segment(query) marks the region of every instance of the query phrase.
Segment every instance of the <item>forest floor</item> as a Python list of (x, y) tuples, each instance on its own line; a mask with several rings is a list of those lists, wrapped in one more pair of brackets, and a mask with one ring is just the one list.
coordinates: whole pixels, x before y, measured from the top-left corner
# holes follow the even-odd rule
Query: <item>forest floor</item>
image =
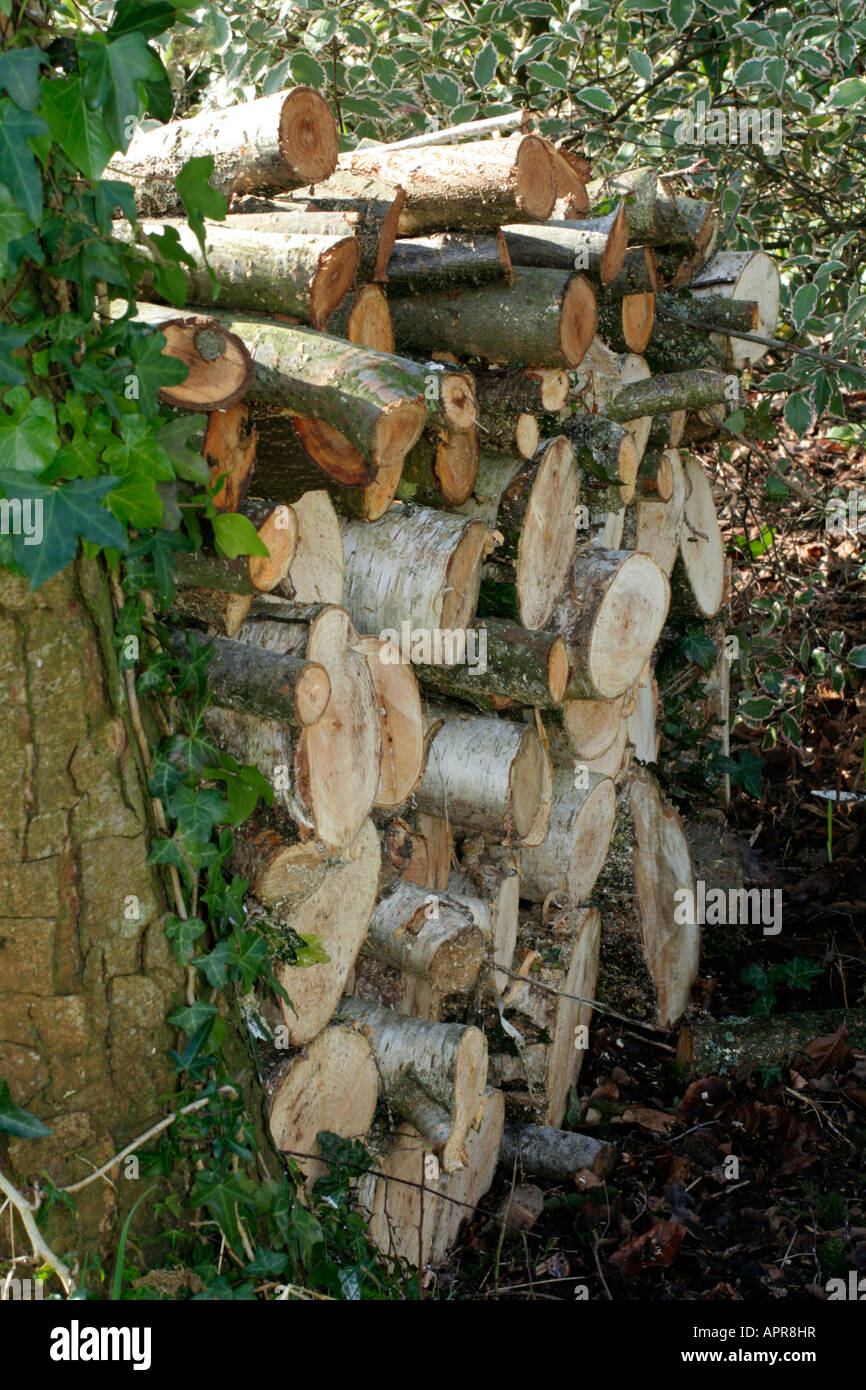
[[(798, 1054), (771, 1066), (743, 1066), (732, 1075), (689, 1078), (676, 1060), (677, 1037), (597, 1015), (567, 1124), (618, 1144), (618, 1161), (603, 1178), (586, 1172), (566, 1187), (541, 1184), (543, 1207), (536, 1219), (516, 1203), (507, 1235), (495, 1214), (528, 1177), (501, 1172), (436, 1283), (439, 1298), (805, 1301), (827, 1298), (827, 1280), (866, 1274), (866, 1053), (848, 1046), (839, 1011), (866, 1006), (866, 800), (837, 803), (828, 827), (827, 801), (812, 792), (866, 793), (866, 677), (849, 667), (841, 692), (811, 662), (799, 718), (800, 747), (782, 735), (768, 748), (761, 730), (739, 723), (731, 733), (731, 755), (763, 760), (761, 795), (735, 784), (726, 813), (672, 777), (686, 819), (702, 806), (709, 837), (724, 841), (745, 886), (783, 890), (783, 931), (772, 937), (753, 927), (706, 928), (691, 1014), (718, 1018), (805, 1009), (827, 1011), (827, 1027)], [(769, 651), (783, 654), (786, 674), (797, 672), (803, 641), (832, 655), (831, 633), (844, 633), (844, 651), (866, 642), (863, 566), (866, 555), (866, 451), (859, 443), (814, 430), (800, 441), (782, 424), (780, 440), (747, 457), (738, 446), (720, 463), (716, 447), (698, 448), (724, 502), (721, 521), (734, 560), (731, 629), (754, 617), (756, 599), (779, 600)], [(825, 527), (826, 508), (832, 490), (859, 497), (863, 532), (832, 536)], [(598, 885), (614, 927), (627, 899), (628, 865), (614, 863)], [(848, 395), (849, 423), (866, 422), (866, 392)], [(795, 485), (781, 498), (768, 480), (780, 473)], [(741, 681), (734, 667), (730, 707), (736, 707)], [(792, 597), (808, 588), (813, 593), (798, 605)]]

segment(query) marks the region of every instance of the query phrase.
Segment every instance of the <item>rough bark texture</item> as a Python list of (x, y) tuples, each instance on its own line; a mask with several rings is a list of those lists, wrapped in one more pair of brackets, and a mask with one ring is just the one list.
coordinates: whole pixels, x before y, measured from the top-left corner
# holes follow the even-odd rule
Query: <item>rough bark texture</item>
[(513, 276), (505, 239), (501, 232), (494, 236), (447, 232), (432, 236), (397, 240), (387, 266), (389, 292), (394, 295), (407, 295), (452, 289), (459, 285), (473, 286), (504, 281), (511, 284)]
[(378, 283), (387, 280), (387, 266), (397, 233), (400, 214), (405, 201), (405, 192), (399, 185), (371, 176), (338, 169), (326, 180), (295, 193), (286, 202), (287, 208), (312, 212), (351, 213), (359, 218), (364, 228), (362, 239), (372, 234), (376, 235), (377, 249), (371, 278)]

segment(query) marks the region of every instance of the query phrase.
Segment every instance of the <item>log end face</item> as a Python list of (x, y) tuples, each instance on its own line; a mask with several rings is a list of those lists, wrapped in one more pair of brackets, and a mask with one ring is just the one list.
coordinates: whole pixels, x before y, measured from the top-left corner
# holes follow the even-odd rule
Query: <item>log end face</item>
[(545, 142), (537, 136), (528, 135), (521, 139), (517, 154), (517, 171), (516, 198), (518, 206), (530, 218), (543, 221), (551, 217), (556, 199), (556, 173), (553, 158)]
[(601, 699), (614, 700), (637, 682), (659, 639), (669, 608), (670, 588), (666, 577), (653, 559), (642, 552), (632, 552), (618, 564), (597, 611), (591, 634), (588, 666), (593, 686)]
[(311, 325), (322, 330), (332, 314), (342, 302), (351, 287), (360, 260), (360, 247), (357, 237), (347, 236), (328, 248), (322, 255), (310, 287), (309, 309)]
[(331, 689), (329, 677), (325, 668), (318, 663), (308, 663), (299, 677), (295, 687), (295, 710), (302, 726), (307, 727), (317, 722), (324, 712), (330, 699)]
[(328, 105), (318, 92), (311, 87), (301, 86), (289, 92), (281, 105), (278, 133), (279, 148), (291, 178), (290, 186), (294, 187), (325, 181), (336, 170), (339, 138), (335, 121)]
[(590, 281), (583, 274), (574, 274), (567, 284), (562, 301), (559, 329), (559, 347), (563, 358), (570, 367), (577, 367), (584, 358), (596, 334), (598, 323), (598, 310), (596, 296)]

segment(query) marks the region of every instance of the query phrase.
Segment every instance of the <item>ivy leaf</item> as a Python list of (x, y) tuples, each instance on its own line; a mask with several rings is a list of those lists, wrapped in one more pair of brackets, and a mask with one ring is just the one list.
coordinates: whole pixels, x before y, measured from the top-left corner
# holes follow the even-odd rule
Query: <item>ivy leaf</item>
[(229, 807), (224, 797), (215, 789), (188, 786), (183, 782), (174, 791), (168, 805), (169, 814), (176, 820), (181, 831), (200, 842), (208, 841), (215, 823), (224, 823), (230, 819)]
[(39, 226), (42, 216), (42, 175), (35, 156), (28, 142), (30, 138), (47, 134), (48, 128), (45, 119), (29, 111), (22, 111), (5, 97), (0, 102), (0, 180), (8, 189), (34, 226)]
[(248, 992), (261, 973), (264, 965), (268, 958), (268, 944), (264, 937), (253, 931), (243, 932), (239, 940), (235, 932), (236, 952), (235, 964), (239, 972), (241, 987), (244, 992)]
[(8, 1084), (5, 1080), (0, 1080), (0, 1133), (10, 1135), (17, 1138), (39, 1138), (54, 1133), (42, 1121), (17, 1105), (12, 1101)]
[(496, 71), (498, 56), (494, 45), (488, 41), (477, 55), (473, 67), (473, 78), (476, 86), (482, 90), (486, 89), (492, 81)]
[(82, 44), (79, 51), (83, 75), (83, 91), (89, 106), (101, 110), (106, 130), (116, 149), (126, 152), (134, 131), (135, 121), (143, 109), (146, 83), (159, 81), (164, 75), (163, 63), (139, 31), (124, 33), (107, 44), (95, 42)]
[(212, 523), (217, 549), (219, 553), (230, 558), (236, 558), (243, 555), (259, 555), (267, 557), (269, 553), (268, 548), (259, 536), (249, 519), (238, 513), (226, 513), (213, 517)]
[(122, 417), (119, 423), (119, 438), (116, 434), (103, 451), (103, 457), (112, 472), (122, 477), (143, 475), (156, 480), (171, 481), (175, 476), (171, 460), (159, 443), (152, 423), (141, 415), (133, 414)]
[(142, 475), (132, 475), (120, 481), (109, 497), (107, 504), (113, 515), (121, 522), (139, 529), (157, 528), (161, 525), (163, 518), (163, 501), (159, 494), (157, 482), (153, 478)]
[(221, 1179), (215, 1179), (201, 1176), (193, 1188), (190, 1198), (191, 1206), (205, 1206), (215, 1219), (230, 1248), (237, 1253), (243, 1253), (238, 1226), (237, 1209), (238, 1202), (246, 1202), (247, 1194), (241, 1179), (237, 1176)]
[[(27, 382), (26, 375), (11, 354), (29, 341), (32, 335), (30, 328), (20, 328), (15, 326), (0, 324), (0, 385), (21, 385)], [(2, 276), (2, 251), (0, 251), (0, 276)]]
[(207, 929), (205, 923), (196, 917), (184, 919), (173, 916), (168, 916), (165, 923), (165, 934), (174, 944), (175, 954), (179, 964), (186, 965), (190, 963), (195, 943), (204, 933)]
[(191, 1037), (208, 1022), (212, 1022), (218, 1012), (217, 1006), (203, 1001), (198, 1002), (178, 1009), (168, 1017), (169, 1024), (180, 1029)]
[(30, 219), (4, 184), (0, 182), (0, 278), (5, 278), (8, 259), (8, 249), (11, 243), (27, 235), (32, 226)]
[(126, 550), (126, 535), (124, 529), (102, 504), (102, 500), (118, 482), (111, 476), (94, 479), (77, 479), (54, 488), (26, 480), (16, 473), (0, 473), (0, 484), (7, 499), (41, 505), (41, 537), (35, 545), (32, 537), (21, 534), (13, 536), (13, 550), (16, 563), (29, 578), (31, 591), (65, 567), (75, 556), (80, 536), (98, 546)]
[(0, 55), (0, 88), (4, 89), (15, 104), (23, 110), (32, 112), (37, 110), (40, 100), (39, 68), (49, 63), (48, 57), (39, 49), (34, 46), (24, 48), (15, 48)]
[(230, 941), (225, 940), (217, 943), (213, 950), (206, 955), (200, 955), (193, 958), (191, 964), (204, 974), (210, 987), (214, 989), (220, 989), (225, 986), (228, 971), (234, 959), (234, 955)]
[(43, 79), (41, 86), (42, 94), (42, 112), (48, 123), (52, 137), (73, 165), (88, 179), (98, 180), (115, 151), (115, 146), (108, 134), (101, 113), (88, 105), (82, 78), (68, 76), (62, 81)]
[(214, 159), (212, 155), (194, 156), (187, 160), (174, 180), (175, 187), (183, 203), (189, 224), (196, 236), (205, 255), (204, 219), (224, 220), (227, 213), (227, 201), (219, 191), (211, 187), (208, 181), (214, 170)]
[(206, 427), (208, 418), (204, 415), (177, 415), (159, 429), (158, 438), (159, 446), (171, 460), (176, 477), (205, 485), (210, 484), (210, 468), (202, 455), (187, 446), (190, 436)]
[(164, 386), (174, 385), (187, 379), (189, 369), (180, 360), (163, 353), (166, 342), (164, 335), (158, 332), (136, 332), (126, 341), (138, 392), (137, 403), (143, 414), (156, 415), (158, 406), (158, 392)]
[(24, 386), (16, 386), (5, 393), (2, 404), (6, 408), (0, 415), (0, 470), (11, 470), (37, 475), (52, 460), (60, 447), (54, 408), (48, 400), (41, 397), (32, 397)]

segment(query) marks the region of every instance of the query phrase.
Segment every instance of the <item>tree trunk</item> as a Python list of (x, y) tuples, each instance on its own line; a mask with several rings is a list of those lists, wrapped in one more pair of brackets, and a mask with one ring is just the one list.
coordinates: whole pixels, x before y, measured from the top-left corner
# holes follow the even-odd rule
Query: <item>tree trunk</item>
[(556, 195), (553, 160), (544, 141), (533, 135), (519, 135), (498, 141), (471, 142), (455, 146), (430, 147), (420, 151), (363, 149), (339, 156), (341, 169), (391, 181), (405, 189), (406, 199), (399, 221), (400, 235), (412, 237), (449, 228), (467, 231), (497, 229), (503, 222), (516, 220), (521, 213), (542, 221), (551, 215)]
[(298, 187), (329, 176), (337, 163), (338, 137), (335, 122), (325, 101), (310, 87), (299, 87), (221, 110), (204, 112), (197, 116), (176, 121), (135, 135), (126, 153), (113, 156), (106, 175), (132, 183), (140, 213), (150, 216), (184, 215), (184, 207), (173, 181), (189, 158), (212, 154), (215, 168), (208, 182), (227, 198), (249, 192), (271, 194)]
[(398, 348), (427, 352), (433, 347), (463, 356), (483, 358), (493, 362), (518, 362), (546, 366), (575, 366), (581, 361), (595, 333), (597, 319), (596, 298), (590, 282), (582, 275), (563, 276), (563, 272), (522, 268), (516, 272), (514, 288), (489, 286), (392, 299), (391, 306)]

